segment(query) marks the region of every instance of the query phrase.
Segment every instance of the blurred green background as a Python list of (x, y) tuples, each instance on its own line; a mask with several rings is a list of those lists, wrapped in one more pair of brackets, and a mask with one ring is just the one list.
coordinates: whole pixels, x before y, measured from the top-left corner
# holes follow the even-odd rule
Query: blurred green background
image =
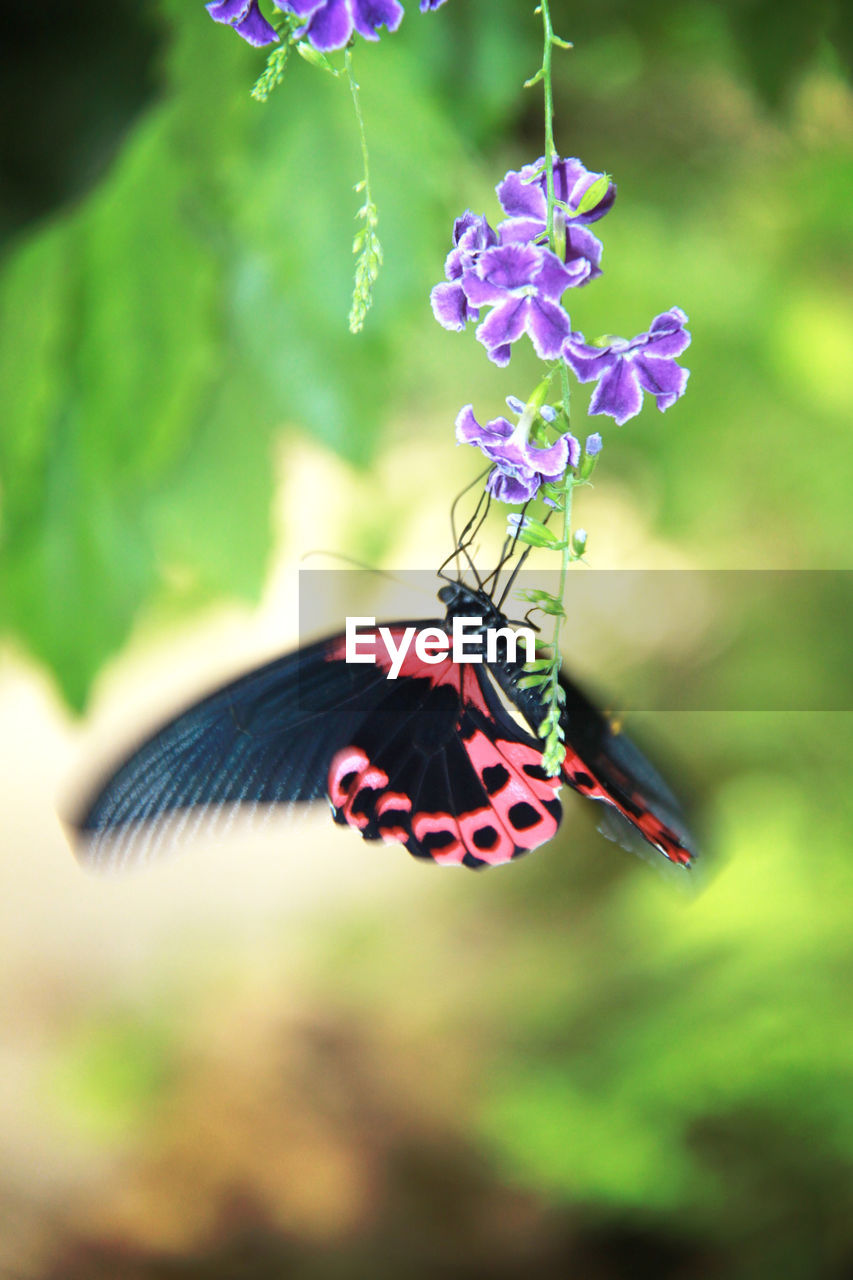
[[(74, 867), (54, 811), (99, 722), (107, 757), (134, 736), (128, 705), (156, 714), (198, 688), (199, 670), (233, 669), (259, 616), (258, 647), (293, 642), (292, 596), (300, 555), (330, 547), (374, 564), (429, 567), (448, 551), (447, 506), (476, 466), (452, 441), (452, 420), (463, 402), (492, 417), (506, 394), (527, 395), (538, 373), (527, 351), (498, 372), (472, 338), (440, 331), (427, 307), (457, 213), (468, 206), (495, 216), (494, 182), (541, 152), (541, 96), (520, 86), (539, 64), (539, 27), (528, 2), (455, 0), (424, 18), (413, 1), (398, 35), (356, 49), (386, 261), (364, 334), (347, 334), (358, 153), (347, 87), (296, 59), (266, 107), (248, 97), (264, 59), (186, 0), (113, 1), (9, 14), (0, 59), (10, 110), (0, 149), (0, 580), (3, 827), (0, 1274), (66, 1280), (106, 1277), (575, 1276), (823, 1278), (853, 1275), (850, 622), (831, 591), (751, 617), (730, 684), (733, 705), (748, 706), (751, 681), (765, 668), (833, 712), (669, 712), (640, 724), (683, 774), (713, 869), (690, 896), (602, 840), (583, 806), (570, 804), (560, 838), (503, 874), (450, 876), (332, 829), (323, 812), (262, 842), (245, 833), (126, 882), (90, 882)], [(595, 491), (581, 497), (596, 568), (849, 570), (853, 316), (850, 305), (853, 105), (844, 6), (740, 0), (609, 0), (586, 7), (554, 0), (555, 26), (577, 46), (557, 60), (557, 146), (617, 178), (620, 199), (603, 225), (605, 278), (571, 300), (575, 327), (630, 336), (674, 303), (690, 314), (689, 392), (673, 410), (608, 428)], [(569, 659), (618, 699), (620, 671), (642, 650), (669, 700), (680, 666), (742, 624), (724, 589), (685, 610), (684, 629), (617, 637)]]

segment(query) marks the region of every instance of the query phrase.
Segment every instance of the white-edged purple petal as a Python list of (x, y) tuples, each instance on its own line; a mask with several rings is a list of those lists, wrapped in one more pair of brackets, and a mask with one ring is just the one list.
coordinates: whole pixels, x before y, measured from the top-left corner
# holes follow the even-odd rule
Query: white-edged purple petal
[(379, 39), (378, 27), (383, 26), (390, 32), (396, 31), (402, 20), (404, 13), (402, 5), (396, 0), (349, 0), (355, 28), (364, 38), (375, 41)]
[(496, 194), (503, 210), (510, 218), (521, 217), (532, 219), (544, 225), (547, 215), (547, 200), (544, 188), (544, 170), (540, 178), (533, 177), (537, 170), (544, 168), (544, 156), (535, 162), (524, 166), (520, 171), (509, 171), (496, 187)]
[(570, 331), (569, 317), (561, 307), (545, 298), (536, 297), (527, 299), (526, 318), (526, 328), (539, 358), (546, 360), (556, 359), (560, 354), (564, 343)]
[[(455, 421), (456, 437), (458, 443), (465, 443), (479, 445), (488, 434), (475, 418), (472, 403), (461, 408)], [(511, 430), (511, 424), (507, 423), (507, 427)]]
[(445, 3), (445, 0), (420, 0), (420, 12), (424, 13), (426, 12), (433, 11)]
[(599, 378), (614, 362), (616, 358), (610, 348), (598, 348), (586, 344), (581, 333), (571, 333), (564, 345), (562, 354), (580, 382), (584, 383)]
[(603, 249), (601, 242), (595, 235), (584, 226), (570, 222), (566, 227), (566, 242), (565, 261), (568, 269), (578, 277), (572, 280), (572, 285), (585, 284), (601, 275), (600, 265)]
[(235, 24), (234, 29), (242, 38), (255, 47), (263, 47), (280, 39), (274, 27), (265, 19), (260, 10), (256, 0), (252, 0), (246, 17)]
[(327, 3), (327, 0), (272, 0), (279, 10), (292, 13), (296, 16), (304, 19), (308, 18)]
[(642, 393), (631, 361), (624, 358), (617, 358), (600, 379), (592, 395), (589, 407), (589, 414), (603, 413), (612, 416), (619, 426), (638, 413), (642, 405)]
[(536, 495), (540, 485), (539, 476), (521, 477), (505, 473), (496, 468), (490, 473), (486, 483), (486, 489), (494, 498), (504, 503), (516, 505), (526, 503)]
[(314, 10), (307, 24), (297, 34), (307, 39), (314, 48), (321, 52), (329, 52), (344, 47), (350, 39), (353, 29), (353, 17), (347, 0), (326, 0), (322, 5)]
[(500, 348), (517, 340), (525, 332), (529, 299), (510, 296), (504, 301), (497, 304), (476, 330), (476, 338), (489, 350), (493, 348)]
[[(535, 277), (537, 295), (541, 298), (548, 299), (554, 302), (558, 302), (564, 292), (574, 281), (572, 272), (550, 250), (541, 250), (542, 263)], [(568, 331), (564, 336), (568, 336)]]
[[(547, 219), (547, 179), (544, 170), (544, 157), (532, 164), (525, 165), (520, 171), (509, 171), (496, 189), (501, 206), (510, 219), (530, 219), (541, 230)], [(578, 215), (576, 211), (588, 189), (604, 175), (587, 169), (578, 158), (555, 161), (553, 168), (554, 198), (569, 207), (566, 216), (573, 224), (586, 224), (596, 221), (605, 215), (613, 205), (616, 194), (615, 184), (610, 182), (604, 195), (592, 209)]]
[(635, 369), (638, 382), (643, 389), (656, 397), (658, 407), (662, 412), (669, 407), (684, 393), (689, 375), (689, 370), (683, 368), (670, 359), (648, 358), (645, 352), (638, 352), (633, 357), (631, 362)]
[[(529, 288), (534, 282), (543, 265), (545, 251), (532, 245), (509, 244), (496, 246), (485, 250), (480, 256), (477, 263), (477, 274), (482, 281), (504, 292)], [(554, 255), (550, 255), (559, 269), (560, 265)], [(471, 296), (472, 302), (477, 300)]]
[[(645, 340), (642, 345), (646, 354), (661, 357), (677, 357), (690, 345), (691, 335), (685, 327), (688, 318), (680, 308), (674, 308), (654, 318), (646, 335), (640, 335)], [(636, 339), (635, 344), (640, 345), (640, 339)]]
[(512, 411), (518, 415), (521, 415), (525, 409), (525, 403), (517, 397), (511, 395), (506, 397), (505, 401), (507, 405)]
[(501, 243), (530, 243), (538, 236), (544, 237), (546, 226), (544, 219), (535, 219), (524, 217), (513, 217), (500, 222), (497, 229)]
[(463, 330), (470, 321), (476, 321), (479, 317), (479, 310), (471, 307), (462, 288), (459, 283), (440, 283), (431, 290), (430, 301), (435, 318), (445, 329), (458, 332)]
[(205, 6), (212, 19), (219, 23), (232, 25), (245, 17), (250, 7), (252, 0), (215, 0)]
[[(587, 169), (577, 157), (556, 162), (554, 169), (554, 178), (555, 198), (568, 205), (570, 209), (576, 210), (588, 189), (604, 175)], [(590, 210), (582, 214), (572, 213), (572, 220), (583, 225), (600, 219), (609, 211), (615, 200), (616, 188), (613, 183), (609, 182), (605, 193), (599, 202)]]

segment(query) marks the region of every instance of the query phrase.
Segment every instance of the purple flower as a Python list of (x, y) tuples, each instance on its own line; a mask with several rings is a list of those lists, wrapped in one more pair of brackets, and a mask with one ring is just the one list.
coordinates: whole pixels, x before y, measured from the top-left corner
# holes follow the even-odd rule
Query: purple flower
[(576, 466), (580, 455), (580, 444), (570, 433), (566, 433), (548, 447), (539, 448), (529, 441), (530, 424), (523, 417), (515, 427), (505, 418), (499, 417), (482, 426), (477, 422), (470, 404), (460, 411), (456, 421), (456, 441), (478, 446), (486, 457), (495, 464), (486, 481), (487, 492), (499, 501), (515, 504), (525, 503), (535, 496), (542, 482), (559, 480), (569, 465)]
[(264, 46), (278, 40), (278, 36), (274, 28), (261, 14), (257, 0), (215, 0), (205, 6), (214, 21), (233, 26), (239, 35), (249, 43), (255, 46)]
[(663, 411), (672, 405), (684, 392), (690, 371), (677, 366), (676, 359), (690, 343), (690, 333), (684, 328), (688, 318), (680, 308), (675, 307), (655, 317), (648, 331), (631, 340), (613, 339), (604, 347), (588, 346), (581, 333), (572, 333), (565, 344), (563, 355), (581, 382), (599, 380), (589, 406), (589, 414), (603, 413), (612, 416), (620, 426), (640, 411), (644, 391), (656, 396), (658, 408)]
[(305, 24), (296, 34), (307, 39), (316, 50), (327, 52), (344, 47), (348, 42), (354, 29), (367, 40), (379, 40), (378, 28), (383, 25), (391, 32), (399, 27), (404, 11), (398, 0), (273, 0), (277, 8), (305, 20)]
[[(496, 189), (501, 206), (509, 219), (524, 219), (528, 225), (527, 239), (531, 239), (546, 230), (547, 210), (547, 186), (543, 158), (516, 171), (510, 171)], [(579, 159), (555, 160), (553, 171), (555, 199), (568, 207), (570, 212), (563, 211), (568, 223), (587, 225), (603, 217), (613, 205), (616, 194), (616, 185), (610, 182), (604, 195), (592, 209), (582, 213), (575, 212), (587, 190), (604, 175), (587, 170)]]
[(468, 302), (474, 307), (492, 306), (490, 314), (478, 327), (476, 335), (486, 348), (490, 359), (501, 367), (509, 362), (511, 344), (527, 332), (539, 357), (548, 361), (558, 356), (570, 331), (568, 315), (557, 303), (572, 280), (571, 271), (549, 251), (536, 246), (512, 243), (486, 249), (479, 255), (475, 269), (462, 273), (461, 284)]
[[(547, 188), (544, 170), (536, 177), (532, 176), (545, 164), (541, 159), (534, 164), (525, 166), (519, 171), (510, 171), (496, 189), (502, 207), (509, 217), (498, 228), (503, 243), (514, 241), (526, 243), (545, 236), (547, 229)], [(601, 242), (587, 227), (588, 223), (596, 221), (607, 213), (615, 200), (616, 188), (611, 181), (602, 197), (592, 209), (584, 213), (568, 212), (557, 205), (556, 218), (562, 218), (565, 229), (565, 262), (573, 275), (572, 285), (582, 285), (600, 276)], [(588, 171), (578, 159), (555, 161), (553, 166), (555, 199), (568, 207), (569, 211), (578, 209), (585, 192), (604, 175)]]
[(420, 12), (434, 11), (443, 4), (446, 0), (420, 0)]
[(479, 317), (479, 309), (470, 306), (461, 283), (463, 275), (474, 268), (481, 251), (498, 243), (498, 236), (483, 215), (476, 215), (468, 210), (454, 222), (453, 239), (454, 247), (445, 261), (445, 273), (448, 283), (437, 284), (431, 291), (430, 300), (435, 317), (442, 326), (449, 330), (462, 331), (469, 321), (476, 321)]
[[(577, 287), (601, 276), (600, 264), (603, 248), (600, 240), (583, 225), (566, 224), (564, 262), (570, 274), (569, 287)], [(499, 224), (498, 231), (502, 243), (530, 243), (534, 238), (530, 233), (531, 222), (525, 219), (509, 219)]]
[(596, 457), (601, 451), (603, 443), (600, 433), (596, 432), (587, 436), (584, 449), (585, 453), (588, 457)]

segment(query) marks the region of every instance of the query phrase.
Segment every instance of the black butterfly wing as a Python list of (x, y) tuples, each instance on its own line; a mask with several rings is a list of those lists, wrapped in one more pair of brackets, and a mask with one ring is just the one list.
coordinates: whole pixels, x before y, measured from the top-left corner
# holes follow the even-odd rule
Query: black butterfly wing
[(346, 664), (336, 658), (336, 641), (322, 641), (255, 669), (186, 709), (145, 740), (95, 791), (75, 825), (81, 834), (80, 854), (84, 861), (117, 865), (152, 856), (181, 825), (180, 817), (194, 811), (193, 821), (209, 821), (225, 806), (239, 803), (250, 806), (308, 801), (324, 796), (331, 756), (382, 697), (386, 680), (376, 666)]
[[(139, 745), (94, 793), (77, 823), (83, 860), (97, 866), (123, 866), (153, 857), (188, 829), (210, 828), (224, 807), (298, 803), (329, 796), (338, 822), (354, 826), (365, 838), (402, 842), (414, 856), (477, 867), (505, 862), (553, 836), (561, 819), (556, 780), (544, 778), (538, 746), (486, 696), (483, 676), (448, 660), (428, 665), (409, 655), (397, 680), (386, 679), (390, 659), (375, 632), (377, 665), (346, 663), (343, 637), (333, 637), (258, 668), (186, 709)], [(391, 632), (397, 642), (405, 626), (434, 627), (438, 623), (395, 624)]]
[(644, 843), (654, 847), (672, 862), (688, 866), (696, 855), (696, 846), (678, 802), (655, 768), (629, 738), (623, 733), (566, 677), (560, 677), (566, 696), (563, 720), (567, 752), (562, 771), (565, 781), (581, 794), (610, 806), (599, 828), (603, 834), (635, 852), (644, 852)]

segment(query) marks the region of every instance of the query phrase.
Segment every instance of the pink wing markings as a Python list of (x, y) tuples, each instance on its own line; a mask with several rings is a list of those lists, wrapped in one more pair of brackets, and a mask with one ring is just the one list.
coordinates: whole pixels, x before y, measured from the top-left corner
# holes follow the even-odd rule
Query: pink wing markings
[(692, 862), (692, 855), (675, 833), (650, 811), (640, 792), (632, 791), (631, 795), (620, 801), (592, 773), (588, 765), (577, 755), (569, 751), (563, 763), (562, 770), (566, 782), (579, 793), (591, 799), (601, 801), (613, 807), (638, 829), (648, 842), (671, 861), (686, 866)]
[[(524, 743), (500, 739), (491, 740), (481, 729), (475, 729), (473, 734), (465, 740), (465, 748), (489, 797), (489, 804), (512, 851), (510, 857), (520, 850), (530, 851), (555, 836), (560, 820), (559, 809), (553, 813), (553, 805), (560, 787), (560, 778), (547, 778), (542, 771), (542, 755), (538, 749)], [(485, 852), (479, 852), (485, 861), (492, 861)], [(498, 857), (495, 861), (505, 861), (506, 857)]]
[(372, 765), (364, 751), (353, 745), (341, 749), (333, 757), (329, 771), (328, 786), (330, 799), (347, 824), (360, 830), (368, 826), (368, 815), (353, 812), (353, 805), (361, 790), (381, 790), (387, 787), (389, 779), (386, 773)]
[[(418, 657), (415, 651), (415, 636), (402, 662), (397, 678), (425, 679), (434, 687), (449, 685), (455, 689), (463, 706), (474, 706), (489, 718), (490, 714), (476, 674), (477, 664), (457, 664), (449, 656), (436, 663), (427, 663)], [(377, 668), (387, 673), (392, 666), (392, 658), (377, 627), (373, 632), (367, 630), (361, 633), (362, 637), (373, 636)], [(346, 661), (346, 649), (344, 636), (338, 636), (331, 641), (327, 650), (327, 661)], [(406, 629), (405, 624), (396, 624), (387, 628), (395, 642), (399, 642)], [(424, 630), (434, 630), (440, 625), (435, 622), (408, 625), (415, 626), (416, 632)]]

